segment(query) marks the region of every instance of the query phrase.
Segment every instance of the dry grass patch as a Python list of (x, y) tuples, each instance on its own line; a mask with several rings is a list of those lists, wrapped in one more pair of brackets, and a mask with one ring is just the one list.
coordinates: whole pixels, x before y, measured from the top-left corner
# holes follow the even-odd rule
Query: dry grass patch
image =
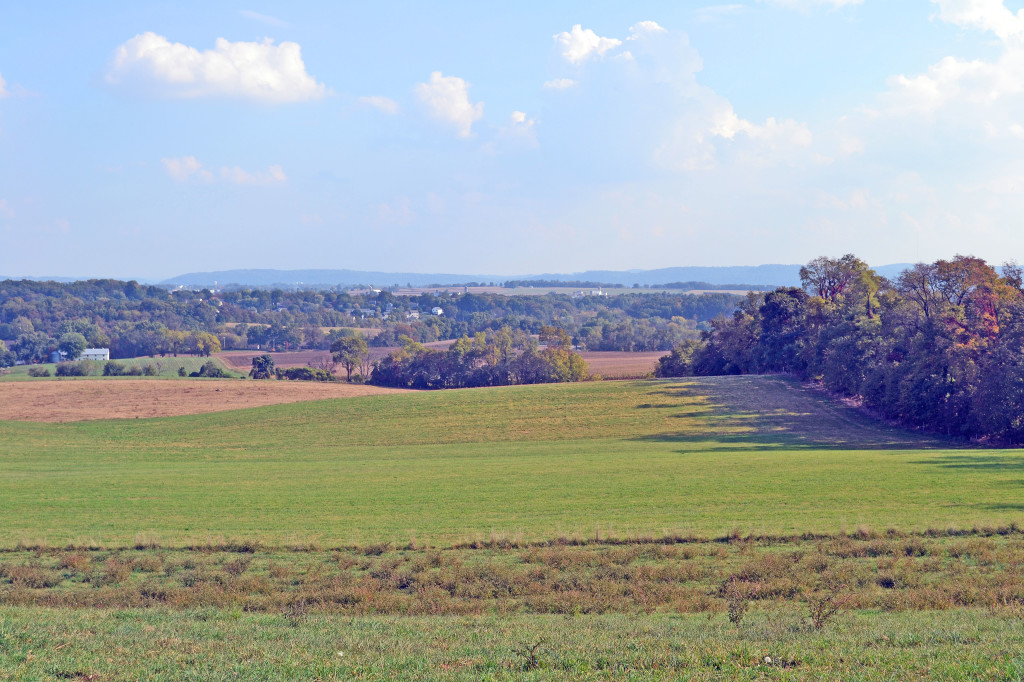
[(396, 389), (338, 383), (200, 379), (194, 380), (96, 380), (85, 381), (10, 382), (0, 384), (0, 420), (51, 422), (66, 422), (105, 419), (162, 417), (215, 412), (278, 404), (327, 399), (357, 397), (400, 392)]

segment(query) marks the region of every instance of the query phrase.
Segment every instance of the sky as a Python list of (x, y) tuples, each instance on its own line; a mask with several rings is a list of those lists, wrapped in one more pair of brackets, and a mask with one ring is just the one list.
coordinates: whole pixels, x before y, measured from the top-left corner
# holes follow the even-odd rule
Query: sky
[(751, 0), (744, 2), (391, 2), (38, 2), (7, 0), (0, 4), (0, 275), (161, 279), (186, 272), (243, 268), (317, 268), (508, 275), (689, 266), (794, 263), (852, 252), (872, 264), (919, 262), (969, 253), (998, 264), (1024, 255), (1024, 0)]

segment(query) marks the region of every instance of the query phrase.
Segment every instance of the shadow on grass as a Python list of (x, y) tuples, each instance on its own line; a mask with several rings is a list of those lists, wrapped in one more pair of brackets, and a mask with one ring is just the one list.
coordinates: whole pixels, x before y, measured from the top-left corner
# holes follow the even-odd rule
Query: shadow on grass
[(953, 455), (913, 461), (914, 464), (936, 466), (949, 469), (972, 470), (981, 470), (1024, 471), (1024, 454), (1013, 455), (1009, 450), (1005, 455), (975, 454)]
[(649, 393), (651, 397), (669, 396), (677, 401), (675, 410), (666, 405), (666, 416), (689, 423), (687, 428), (639, 437), (636, 441), (669, 442), (694, 445), (693, 449), (707, 452), (818, 449), (845, 450), (865, 450), (944, 449), (966, 447), (963, 443), (892, 426), (832, 399), (825, 394), (802, 386), (797, 380), (779, 376), (737, 376), (733, 377), (700, 377), (665, 385)]

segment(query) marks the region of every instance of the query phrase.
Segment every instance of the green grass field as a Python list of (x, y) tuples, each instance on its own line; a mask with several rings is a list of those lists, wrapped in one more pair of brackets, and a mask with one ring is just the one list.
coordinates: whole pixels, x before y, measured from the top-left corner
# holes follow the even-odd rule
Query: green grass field
[[(178, 369), (184, 367), (187, 373), (196, 372), (211, 358), (181, 356), (179, 357), (145, 357), (114, 360), (119, 364), (127, 368), (134, 367), (142, 368), (147, 365), (154, 365), (158, 371), (157, 376), (145, 377), (136, 376), (128, 378), (179, 378)], [(24, 365), (8, 368), (0, 372), (0, 381), (43, 381), (56, 379), (56, 363), (45, 363), (37, 365)], [(62, 380), (101, 378), (108, 379), (112, 377), (102, 377), (104, 362), (96, 362), (94, 374), (88, 377), (61, 377)], [(50, 377), (31, 377), (27, 374), (30, 368), (47, 369), (50, 373)], [(231, 377), (237, 377), (242, 375), (233, 371), (218, 359), (212, 358), (214, 362)]]
[(273, 545), (298, 539), (334, 546), (373, 541), (419, 541), (442, 545), (494, 534), (530, 540), (562, 536), (632, 536), (679, 532), (709, 537), (732, 532), (768, 534), (851, 531), (860, 525), (908, 530), (1024, 521), (1019, 492), (1024, 462), (1019, 451), (958, 449), (915, 433), (885, 428), (780, 378), (721, 379), (666, 382), (604, 382), (410, 394), (287, 405), (189, 417), (66, 424), (1, 423), (0, 431), (0, 546), (24, 542), (66, 543), (85, 538), (108, 545), (129, 544), (139, 532), (157, 534), (166, 545), (201, 543), (212, 537), (255, 540)]
[[(401, 394), (295, 404), (188, 417), (53, 424), (0, 422), (0, 679), (72, 679), (1023, 679), (1024, 665), (1019, 643), (1024, 625), (1024, 458), (1019, 450), (979, 449), (887, 426), (782, 377), (731, 377), (643, 382), (605, 382)], [(820, 628), (812, 626), (813, 607), (835, 603), (840, 611)], [(749, 611), (736, 622), (728, 620), (738, 603)]]

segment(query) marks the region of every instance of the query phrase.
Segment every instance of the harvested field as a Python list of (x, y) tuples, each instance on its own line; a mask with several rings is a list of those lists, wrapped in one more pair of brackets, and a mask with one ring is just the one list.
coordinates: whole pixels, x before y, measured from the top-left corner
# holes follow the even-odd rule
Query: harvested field
[[(585, 351), (580, 353), (588, 365), (589, 372), (607, 378), (634, 378), (643, 377), (653, 372), (659, 358), (666, 355), (666, 351), (639, 352), (590, 351)], [(328, 351), (309, 350), (302, 351), (270, 353), (274, 360), (276, 368), (303, 367), (329, 359), (330, 355)], [(227, 351), (215, 356), (233, 371), (246, 372), (251, 368), (252, 359), (264, 353), (258, 351)], [(393, 347), (370, 347), (370, 353), (372, 362), (381, 359), (397, 349)], [(423, 344), (430, 348), (444, 349), (450, 346), (454, 341), (447, 340)], [(344, 373), (339, 368), (336, 373)]]
[[(285, 368), (294, 367), (304, 367), (328, 360), (332, 354), (325, 350), (311, 350), (276, 352), (255, 351), (248, 350), (244, 351), (228, 351), (214, 355), (232, 370), (248, 372), (252, 365), (252, 359), (261, 355), (268, 354), (274, 359), (275, 367)], [(369, 347), (371, 362), (381, 359), (399, 349), (396, 347)], [(422, 344), (429, 348), (440, 349), (446, 349), (453, 344), (454, 340), (445, 340)], [(334, 373), (344, 375), (344, 371), (340, 368)]]
[(51, 422), (66, 422), (118, 418), (144, 418), (206, 413), (277, 404), (326, 399), (375, 395), (400, 391), (364, 385), (305, 382), (220, 380), (211, 379), (179, 380), (96, 379), (84, 381), (9, 382), (0, 384), (0, 420)]
[(632, 378), (643, 377), (653, 372), (659, 359), (668, 353), (664, 351), (640, 352), (594, 351), (585, 351), (580, 354), (586, 362), (590, 373), (599, 375), (606, 378)]

